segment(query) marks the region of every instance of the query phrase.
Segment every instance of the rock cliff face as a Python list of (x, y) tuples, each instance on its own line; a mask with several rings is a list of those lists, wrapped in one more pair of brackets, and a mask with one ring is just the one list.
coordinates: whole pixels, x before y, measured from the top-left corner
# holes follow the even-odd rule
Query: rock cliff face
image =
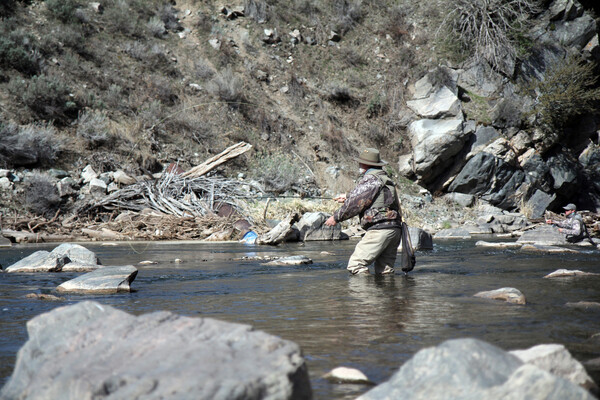
[[(412, 152), (400, 158), (399, 169), (405, 176), (415, 179), (432, 191), (444, 191), (474, 195), (504, 210), (519, 210), (535, 218), (541, 217), (546, 209), (555, 210), (568, 202), (576, 202), (581, 208), (600, 212), (600, 192), (597, 185), (599, 172), (598, 116), (583, 114), (549, 127), (539, 125), (540, 113), (538, 93), (528, 92), (524, 83), (550, 79), (550, 74), (571, 55), (598, 61), (598, 26), (593, 17), (576, 1), (555, 0), (538, 16), (530, 32), (534, 42), (530, 55), (519, 61), (512, 76), (506, 76), (482, 63), (475, 63), (459, 68), (440, 67), (430, 71), (414, 85), (412, 99), (406, 103), (417, 117), (408, 127)], [(472, 120), (473, 114), (465, 110), (482, 98), (488, 99), (489, 121)], [(570, 90), (566, 85), (559, 90)]]

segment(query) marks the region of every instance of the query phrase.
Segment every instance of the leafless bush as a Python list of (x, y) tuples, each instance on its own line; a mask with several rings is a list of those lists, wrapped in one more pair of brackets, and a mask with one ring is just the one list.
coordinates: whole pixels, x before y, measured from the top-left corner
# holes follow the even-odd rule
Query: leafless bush
[(258, 153), (251, 162), (249, 170), (251, 172), (251, 176), (263, 183), (267, 189), (273, 191), (281, 193), (291, 189), (295, 186), (302, 177), (302, 169), (289, 154), (277, 153), (270, 154), (264, 153)]
[(180, 24), (177, 15), (177, 9), (174, 8), (172, 4), (164, 4), (159, 11), (159, 16), (161, 20), (164, 24), (165, 28), (170, 31), (175, 32), (183, 30), (183, 28)]
[(81, 2), (78, 0), (45, 0), (46, 9), (51, 16), (59, 20), (64, 23), (72, 22), (76, 20), (75, 11), (81, 6)]
[(25, 191), (26, 204), (29, 210), (34, 214), (48, 218), (52, 217), (60, 207), (61, 201), (58, 190), (51, 177), (47, 175), (36, 173), (31, 176), (27, 181), (27, 185)]
[(351, 2), (347, 0), (335, 0), (332, 4), (334, 16), (334, 30), (343, 36), (348, 32), (358, 23), (364, 18), (364, 12), (362, 8), (362, 0), (356, 0)]
[(328, 95), (328, 100), (339, 103), (351, 103), (355, 101), (351, 94), (349, 89), (346, 87), (335, 86), (330, 88)]
[(124, 103), (123, 96), (124, 98), (123, 90), (120, 85), (115, 84), (111, 84), (106, 91), (103, 97), (103, 101), (105, 102), (108, 107), (115, 109), (124, 109)]
[(128, 2), (124, 0), (117, 0), (112, 2), (107, 3), (103, 14), (103, 18), (106, 22), (107, 28), (114, 33), (119, 33), (127, 35), (134, 33), (138, 29), (137, 24), (138, 18), (132, 18)]
[(155, 17), (150, 18), (146, 26), (150, 32), (154, 37), (161, 38), (167, 33), (165, 25), (161, 18), (157, 16), (153, 16)]
[[(535, 0), (458, 0), (447, 4), (451, 8), (445, 19), (443, 24), (456, 34), (462, 45), (472, 53), (475, 59), (487, 61), (493, 67), (512, 76), (517, 53), (515, 45), (510, 35), (523, 26), (528, 17), (537, 12), (538, 8)], [(443, 36), (447, 32), (440, 31)]]
[(268, 8), (267, 3), (263, 0), (245, 0), (244, 5), (245, 12), (246, 16), (251, 18), (258, 23), (264, 23), (268, 21)]
[(197, 77), (198, 78), (202, 80), (210, 79), (214, 76), (215, 72), (208, 62), (207, 60), (201, 58), (201, 59), (196, 60), (194, 64), (194, 70)]
[(6, 124), (0, 124), (0, 165), (6, 168), (11, 167), (39, 165), (40, 166), (51, 166), (56, 160), (58, 155), (62, 148), (62, 142), (56, 135), (56, 130), (50, 125), (29, 125), (21, 127), (11, 123)]
[(137, 60), (144, 60), (147, 56), (148, 51), (147, 46), (142, 43), (138, 41), (133, 41), (135, 42), (130, 42), (126, 43), (124, 47), (124, 51), (133, 58)]
[(218, 74), (209, 82), (208, 88), (209, 92), (232, 107), (237, 108), (246, 100), (243, 91), (243, 83), (241, 79), (233, 73), (232, 69), (228, 68)]
[(77, 123), (77, 135), (81, 138), (85, 140), (89, 148), (94, 149), (103, 145), (109, 142), (111, 138), (109, 130), (109, 121), (107, 116), (103, 113), (87, 110), (80, 113)]

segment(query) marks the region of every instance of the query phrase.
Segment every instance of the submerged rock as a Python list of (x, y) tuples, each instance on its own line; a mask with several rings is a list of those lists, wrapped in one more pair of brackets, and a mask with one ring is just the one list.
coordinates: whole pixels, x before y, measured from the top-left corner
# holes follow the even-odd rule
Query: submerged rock
[(473, 297), (478, 297), (491, 299), (498, 300), (503, 300), (510, 303), (523, 305), (526, 304), (526, 299), (524, 295), (517, 289), (509, 287), (504, 287), (506, 288), (502, 288), (490, 291), (484, 291), (476, 293)]
[(57, 287), (57, 291), (64, 292), (104, 293), (130, 292), (131, 288), (130, 286), (137, 274), (138, 270), (130, 265), (125, 266), (108, 266), (80, 276), (76, 278), (63, 283)]
[(600, 275), (600, 274), (594, 273), (582, 272), (584, 271), (576, 270), (559, 269), (543, 277), (545, 278), (564, 277), (581, 276)]
[(527, 251), (535, 252), (552, 253), (578, 253), (577, 250), (561, 247), (547, 245), (529, 244), (523, 244), (520, 250)]
[(595, 388), (597, 386), (590, 377), (581, 363), (574, 359), (567, 349), (562, 344), (541, 344), (525, 350), (515, 350), (509, 352), (526, 363), (534, 365), (557, 376), (564, 378), (588, 390)]
[(289, 399), (307, 400), (313, 398), (306, 365), (297, 344), (260, 331), (254, 331), (251, 326), (219, 321), (214, 319), (185, 317), (163, 311), (137, 316), (95, 302), (85, 301), (37, 316), (27, 323), (29, 339), (19, 351), (13, 374), (0, 392), (1, 399), (34, 398), (73, 400), (99, 398), (130, 399), (140, 398), (157, 399)]
[(475, 245), (479, 247), (484, 247), (495, 248), (504, 249), (508, 248), (510, 249), (517, 248), (521, 248), (522, 244), (515, 242), (495, 242), (477, 241)]
[(600, 303), (596, 302), (582, 301), (578, 302), (569, 302), (565, 304), (568, 307), (574, 308), (589, 309), (600, 309)]
[(305, 256), (299, 255), (295, 256), (293, 256), (283, 257), (266, 263), (266, 265), (296, 265), (311, 264), (313, 263), (312, 259), (309, 258)]
[(415, 400), (419, 399), (432, 400), (465, 399), (536, 399), (557, 400), (570, 399), (593, 400), (593, 396), (581, 387), (530, 364), (525, 364), (517, 357), (495, 346), (476, 339), (453, 339), (436, 346), (420, 350), (395, 373), (391, 379), (360, 396), (357, 400), (375, 400), (392, 399)]
[(366, 384), (373, 384), (364, 373), (357, 369), (345, 367), (337, 367), (325, 374), (323, 377), (328, 380), (335, 383), (343, 383)]

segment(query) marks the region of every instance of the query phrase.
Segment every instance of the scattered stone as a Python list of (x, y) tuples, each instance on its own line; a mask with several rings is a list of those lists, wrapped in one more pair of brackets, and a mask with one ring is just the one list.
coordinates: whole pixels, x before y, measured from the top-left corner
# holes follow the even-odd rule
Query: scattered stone
[(300, 231), (300, 240), (305, 241), (341, 240), (349, 237), (342, 233), (341, 226), (340, 224), (330, 227), (323, 224), (329, 218), (329, 214), (322, 212), (308, 212), (303, 214), (300, 220), (294, 225)]
[(334, 255), (336, 254), (328, 251), (321, 251), (320, 255), (321, 254), (326, 255)]
[(299, 255), (295, 256), (283, 257), (266, 263), (266, 265), (298, 265), (311, 264), (313, 263), (312, 259), (309, 258), (305, 256)]
[(550, 253), (578, 253), (578, 251), (573, 249), (566, 248), (554, 246), (545, 245), (531, 244), (523, 244), (520, 250), (527, 251), (535, 252)]
[(522, 244), (514, 242), (495, 242), (477, 241), (475, 245), (481, 247), (499, 248), (504, 249), (521, 248)]
[[(113, 179), (116, 183), (124, 185), (130, 185), (136, 183), (136, 179), (128, 175), (128, 174), (121, 170), (118, 170), (113, 173)], [(192, 85), (191, 83), (190, 86)]]
[(323, 377), (331, 382), (336, 383), (368, 384), (373, 384), (364, 373), (357, 369), (345, 367), (337, 367), (325, 374)]
[(62, 301), (66, 300), (64, 298), (48, 294), (31, 293), (24, 296), (25, 298), (41, 300), (48, 301)]
[(558, 400), (568, 399), (593, 400), (593, 396), (583, 388), (530, 364), (525, 364), (517, 357), (495, 346), (476, 339), (452, 339), (437, 346), (420, 350), (395, 373), (388, 381), (377, 386), (361, 396), (356, 400), (375, 400), (392, 399), (415, 400), (478, 399), (535, 399)]
[(81, 174), (81, 178), (82, 178), (84, 183), (88, 183), (92, 181), (93, 179), (97, 179), (99, 175), (96, 173), (91, 165), (87, 165), (83, 170)]
[(568, 350), (561, 344), (541, 344), (525, 350), (518, 350), (510, 351), (510, 353), (516, 356), (525, 363), (534, 365), (557, 376), (561, 377), (588, 390), (596, 388), (596, 385), (590, 377), (581, 363), (574, 359)]
[(0, 190), (12, 190), (13, 184), (7, 177), (4, 177), (0, 178)]
[(102, 197), (106, 195), (107, 189), (107, 185), (104, 181), (100, 179), (94, 178), (89, 183), (89, 192), (95, 197)]
[(582, 272), (584, 271), (576, 270), (559, 269), (543, 277), (546, 278), (562, 277), (583, 276), (596, 275), (600, 275), (600, 274), (594, 273)]
[(35, 317), (27, 323), (29, 338), (18, 353), (14, 372), (0, 392), (0, 398), (88, 399), (106, 397), (124, 399), (146, 398), (161, 399), (290, 399), (307, 400), (313, 398), (307, 369), (299, 345), (261, 331), (254, 330), (251, 326), (220, 321), (215, 319), (186, 317), (163, 311), (136, 316), (96, 302), (84, 301), (73, 305), (58, 308)]
[(219, 50), (221, 47), (221, 43), (219, 39), (213, 38), (208, 41), (211, 46), (212, 47), (216, 50)]
[(341, 41), (341, 35), (334, 31), (330, 31), (329, 38), (328, 36), (328, 41), (334, 42), (338, 42)]
[(443, 229), (436, 233), (433, 237), (435, 239), (471, 239), (470, 233), (466, 229), (460, 228), (451, 228), (449, 229)]
[(107, 293), (130, 292), (131, 288), (130, 286), (137, 274), (138, 270), (130, 265), (125, 266), (107, 266), (85, 274), (63, 283), (57, 287), (57, 291), (64, 292), (91, 293)]
[(509, 303), (522, 305), (526, 304), (526, 299), (524, 295), (517, 289), (509, 287), (504, 287), (506, 288), (502, 288), (490, 291), (484, 291), (476, 293), (474, 296), (475, 297), (485, 298), (497, 300), (501, 300), (505, 301)]
[(183, 263), (183, 260), (182, 260), (178, 258), (173, 261), (173, 262), (177, 264)]
[(64, 197), (69, 196), (76, 194), (77, 194), (77, 186), (78, 186), (74, 179), (73, 179), (69, 177), (65, 177), (58, 182), (56, 186), (58, 190), (59, 194), (60, 197)]
[(137, 264), (144, 265), (149, 265), (158, 264), (158, 262), (150, 260), (145, 260), (140, 262)]
[(569, 302), (565, 304), (568, 307), (574, 308), (591, 309), (600, 309), (600, 303), (596, 302), (582, 301), (578, 302)]

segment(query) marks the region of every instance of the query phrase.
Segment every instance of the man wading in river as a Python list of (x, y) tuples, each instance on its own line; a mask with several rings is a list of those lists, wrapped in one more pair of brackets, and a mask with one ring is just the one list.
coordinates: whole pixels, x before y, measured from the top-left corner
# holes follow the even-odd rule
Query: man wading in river
[(576, 206), (571, 203), (564, 207), (567, 219), (563, 221), (554, 221), (550, 219), (546, 220), (546, 224), (551, 224), (559, 227), (559, 232), (566, 234), (566, 240), (571, 243), (575, 243), (587, 238), (589, 239), (591, 244), (595, 245), (589, 236), (584, 222), (581, 216), (576, 211)]
[(401, 228), (402, 220), (400, 204), (394, 183), (382, 168), (387, 162), (381, 160), (379, 151), (372, 148), (366, 148), (357, 159), (362, 177), (355, 188), (348, 194), (333, 199), (344, 204), (324, 224), (328, 226), (333, 226), (340, 222), (359, 215), (362, 228), (366, 230), (366, 234), (357, 245), (354, 252), (350, 258), (347, 268), (352, 274), (369, 274), (369, 264), (374, 263), (375, 274), (393, 274), (396, 256), (401, 239)]

